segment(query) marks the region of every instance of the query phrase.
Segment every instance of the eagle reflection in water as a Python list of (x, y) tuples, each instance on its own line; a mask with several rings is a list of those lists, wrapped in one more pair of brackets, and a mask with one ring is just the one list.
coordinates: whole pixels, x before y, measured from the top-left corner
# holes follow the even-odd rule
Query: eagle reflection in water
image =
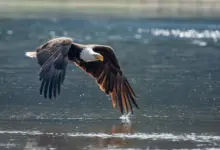
[[(86, 148), (91, 149), (102, 149), (112, 147), (128, 147), (132, 144), (131, 140), (118, 137), (110, 137), (106, 138), (96, 137), (83, 137), (77, 136), (79, 137), (74, 137), (62, 135), (43, 134), (38, 136), (31, 140), (28, 140), (25, 147), (25, 150), (31, 150), (35, 149), (36, 150), (40, 149), (38, 150), (46, 149), (44, 150), (51, 149), (57, 150), (82, 149)], [(111, 135), (112, 134), (130, 134), (135, 132), (135, 131), (131, 123), (121, 123), (119, 124), (114, 124), (111, 129), (110, 131), (105, 131), (104, 135), (105, 134)]]

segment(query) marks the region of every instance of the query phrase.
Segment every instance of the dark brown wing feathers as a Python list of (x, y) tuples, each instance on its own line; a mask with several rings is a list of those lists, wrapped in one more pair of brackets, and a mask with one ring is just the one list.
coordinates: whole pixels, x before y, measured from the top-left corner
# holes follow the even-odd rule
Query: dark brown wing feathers
[(91, 62), (87, 63), (85, 62), (77, 63), (77, 65), (89, 74), (96, 79), (97, 83), (102, 91), (111, 96), (112, 102), (113, 107), (116, 108), (117, 105), (121, 113), (128, 112), (133, 112), (132, 104), (133, 104), (138, 108), (139, 108), (135, 100), (136, 96), (134, 92), (120, 68), (118, 61), (115, 55), (113, 50), (109, 47), (96, 45), (93, 49), (94, 51), (99, 53), (104, 56), (104, 62)]
[(41, 83), (40, 90), (40, 94), (43, 94), (45, 98), (49, 97), (50, 99), (54, 96), (55, 98), (57, 94), (60, 94), (61, 84), (63, 84), (65, 77), (66, 73), (66, 69), (68, 62), (68, 61), (67, 57), (66, 57), (72, 42), (71, 39), (67, 39), (59, 38), (61, 39), (57, 39), (49, 41), (40, 47), (36, 50), (38, 63), (41, 67), (40, 73), (39, 74)]
[(123, 103), (121, 95), (121, 86), (122, 82), (121, 84), (122, 81), (120, 79), (119, 72), (117, 75), (117, 81), (116, 79), (117, 84), (117, 88), (116, 92), (117, 90), (118, 103), (121, 113), (125, 113), (123, 111), (123, 106), (122, 105)]
[(120, 78), (121, 82), (122, 82), (120, 86), (122, 87), (120, 87), (121, 89), (121, 94), (123, 106), (125, 110), (126, 113), (128, 113), (128, 106), (126, 98), (125, 100), (124, 92), (124, 88), (123, 81), (124, 81), (122, 76), (120, 76)]
[(116, 108), (117, 103), (116, 98), (116, 89), (114, 88), (111, 94), (113, 107)]

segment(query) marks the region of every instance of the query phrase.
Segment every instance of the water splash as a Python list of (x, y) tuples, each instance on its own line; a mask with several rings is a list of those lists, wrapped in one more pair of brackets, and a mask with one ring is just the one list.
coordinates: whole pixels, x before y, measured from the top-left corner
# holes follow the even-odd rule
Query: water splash
[(130, 112), (127, 114), (125, 114), (120, 117), (119, 117), (122, 121), (124, 123), (130, 123), (131, 122), (130, 117), (131, 119), (131, 113)]

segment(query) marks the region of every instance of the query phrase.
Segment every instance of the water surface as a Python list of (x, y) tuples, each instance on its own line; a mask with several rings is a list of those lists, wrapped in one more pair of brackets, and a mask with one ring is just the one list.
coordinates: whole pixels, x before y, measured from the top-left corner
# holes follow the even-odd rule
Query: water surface
[[(220, 122), (219, 108), (220, 102), (220, 70), (219, 64), (220, 56), (219, 44), (220, 34), (219, 20), (204, 21), (200, 20), (158, 20), (85, 17), (74, 18), (62, 19), (58, 18), (46, 19), (1, 19), (0, 24), (0, 126), (0, 149), (21, 150), (37, 149), (41, 150), (48, 149), (64, 150), (75, 149), (185, 149), (220, 148), (220, 132), (219, 128)], [(95, 81), (81, 70), (72, 64), (68, 65), (67, 77), (61, 91), (61, 95), (55, 100), (45, 100), (39, 93), (40, 83), (38, 79), (39, 67), (35, 61), (26, 57), (24, 52), (32, 50), (49, 39), (61, 36), (68, 36), (81, 43), (91, 43), (106, 44), (113, 47), (125, 74), (139, 98), (136, 102), (140, 105), (140, 110), (135, 109), (134, 115), (130, 116), (129, 120), (121, 119), (121, 115), (118, 109), (113, 109), (110, 98), (100, 91)]]

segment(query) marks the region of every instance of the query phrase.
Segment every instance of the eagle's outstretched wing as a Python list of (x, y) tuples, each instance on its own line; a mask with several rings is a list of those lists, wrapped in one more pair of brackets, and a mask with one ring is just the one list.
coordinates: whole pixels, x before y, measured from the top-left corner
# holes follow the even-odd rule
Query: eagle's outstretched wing
[(99, 53), (104, 57), (104, 61), (103, 62), (99, 61), (93, 62), (76, 62), (77, 67), (78, 66), (89, 74), (96, 79), (97, 83), (102, 91), (104, 91), (107, 95), (111, 95), (113, 107), (116, 108), (117, 103), (119, 105), (118, 106), (122, 114), (123, 114), (124, 110), (127, 112), (133, 112), (132, 102), (138, 109), (138, 106), (135, 100), (136, 96), (128, 81), (124, 75), (121, 69), (117, 59), (114, 52), (112, 48), (108, 46), (98, 45), (92, 45), (92, 47), (94, 51)]
[(66, 41), (64, 40), (59, 39), (57, 40), (52, 40), (41, 46), (36, 50), (36, 55), (38, 62), (38, 63), (41, 67), (40, 73), (39, 73), (41, 84), (40, 90), (40, 94), (43, 94), (46, 99), (48, 97), (47, 96), (51, 99), (53, 95), (55, 98), (57, 93), (60, 94), (60, 87), (64, 80), (65, 79), (66, 69), (68, 62), (67, 54), (71, 46), (71, 40), (67, 39)]

